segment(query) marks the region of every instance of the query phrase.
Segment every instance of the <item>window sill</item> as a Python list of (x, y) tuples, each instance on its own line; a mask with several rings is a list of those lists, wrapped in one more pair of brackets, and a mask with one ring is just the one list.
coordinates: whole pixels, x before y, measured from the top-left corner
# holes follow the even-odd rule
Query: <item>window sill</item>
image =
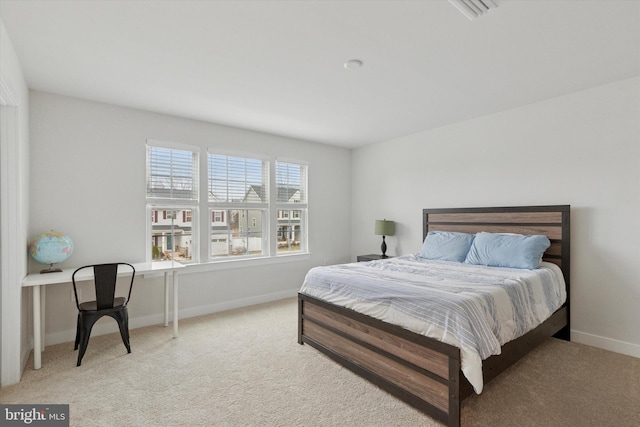
[(182, 274), (196, 273), (237, 268), (244, 268), (264, 265), (268, 265), (291, 262), (299, 262), (311, 259), (310, 253), (305, 253), (301, 254), (293, 254), (281, 255), (273, 257), (261, 257), (237, 259), (228, 259), (216, 261), (212, 261), (207, 263), (189, 264), (185, 264), (185, 268), (179, 272)]

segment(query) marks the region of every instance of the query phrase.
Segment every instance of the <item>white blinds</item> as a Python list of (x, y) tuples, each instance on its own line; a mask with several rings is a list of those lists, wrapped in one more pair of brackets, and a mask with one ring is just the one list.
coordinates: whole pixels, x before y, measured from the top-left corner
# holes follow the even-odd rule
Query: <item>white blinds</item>
[(171, 200), (194, 201), (198, 201), (198, 152), (147, 145), (147, 198), (169, 199)]
[(249, 158), (230, 156), (208, 153), (208, 176), (209, 202), (244, 203), (268, 203), (268, 188), (267, 181), (268, 165), (266, 161)]
[(307, 166), (300, 164), (281, 162), (276, 162), (276, 177), (277, 199), (277, 203), (307, 203)]

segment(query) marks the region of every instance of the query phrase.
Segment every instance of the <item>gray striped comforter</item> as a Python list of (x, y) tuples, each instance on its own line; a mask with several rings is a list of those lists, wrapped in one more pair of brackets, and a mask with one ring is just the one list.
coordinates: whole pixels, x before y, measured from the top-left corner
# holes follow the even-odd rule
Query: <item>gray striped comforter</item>
[(501, 345), (522, 335), (539, 325), (563, 304), (566, 298), (566, 290), (562, 272), (556, 265), (542, 262), (540, 269), (531, 270), (489, 267), (452, 262), (425, 260), (413, 254), (384, 260), (312, 268), (307, 274), (300, 292), (362, 313), (461, 348), (462, 370), (478, 394), (483, 390), (482, 360), (501, 352)]

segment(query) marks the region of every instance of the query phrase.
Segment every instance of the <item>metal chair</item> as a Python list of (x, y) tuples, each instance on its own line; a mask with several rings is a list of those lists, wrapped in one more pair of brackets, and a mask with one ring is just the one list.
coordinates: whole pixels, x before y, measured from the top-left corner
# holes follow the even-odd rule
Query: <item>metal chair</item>
[[(76, 304), (78, 309), (77, 330), (74, 350), (79, 350), (77, 362), (79, 367), (86, 351), (92, 328), (96, 321), (104, 316), (111, 316), (118, 324), (121, 336), (128, 353), (131, 353), (129, 338), (127, 305), (129, 301), (135, 275), (135, 268), (129, 263), (114, 263), (90, 265), (81, 267), (75, 270), (72, 276), (72, 280)], [(76, 274), (82, 270), (93, 268), (93, 280), (95, 288), (96, 301), (79, 302), (76, 281)], [(115, 297), (115, 291), (119, 267), (121, 268), (120, 274), (132, 274), (127, 297)]]

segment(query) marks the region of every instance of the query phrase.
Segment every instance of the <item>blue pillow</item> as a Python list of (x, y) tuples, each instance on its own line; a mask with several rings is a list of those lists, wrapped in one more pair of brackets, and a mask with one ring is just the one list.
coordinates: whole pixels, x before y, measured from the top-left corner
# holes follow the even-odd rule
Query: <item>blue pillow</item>
[(465, 233), (453, 232), (432, 231), (427, 233), (419, 256), (426, 259), (463, 262), (474, 239), (474, 235)]
[(550, 245), (550, 241), (545, 235), (526, 235), (493, 233), (479, 232), (476, 236), (464, 262), (470, 264), (515, 268), (530, 269), (538, 269), (543, 254)]

